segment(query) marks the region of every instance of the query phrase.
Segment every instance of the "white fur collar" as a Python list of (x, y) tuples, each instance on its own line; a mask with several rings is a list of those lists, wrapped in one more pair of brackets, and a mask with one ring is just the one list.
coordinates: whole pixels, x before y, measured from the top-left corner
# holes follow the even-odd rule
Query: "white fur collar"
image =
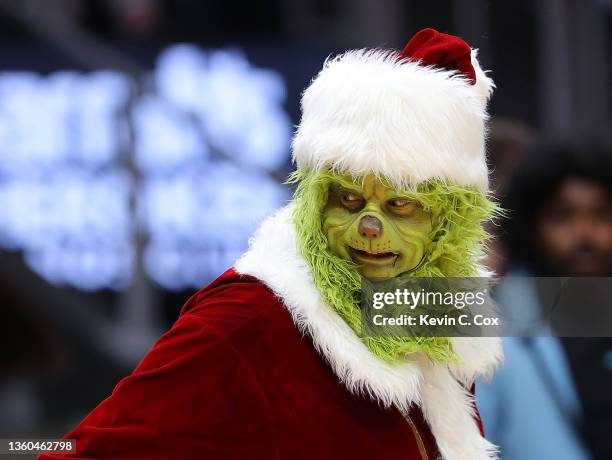
[(382, 361), (370, 352), (347, 324), (329, 307), (324, 303), (312, 278), (310, 267), (298, 250), (294, 225), (291, 220), (293, 204), (289, 204), (263, 223), (250, 241), (250, 248), (234, 265), (238, 273), (254, 276), (265, 284), (284, 302), (299, 329), (311, 336), (316, 347), (329, 363), (341, 381), (351, 392), (367, 394), (387, 407), (393, 404), (405, 412), (413, 402), (420, 405), (434, 435), (443, 458), (447, 460), (464, 459), (475, 460), (496, 459), (496, 447), (481, 436), (473, 416), (473, 399), (465, 387), (470, 385), (478, 375), (488, 374), (503, 357), (499, 338), (453, 338), (452, 343), (462, 362), (458, 365), (435, 365), (423, 356), (415, 356), (415, 360), (399, 365), (391, 365)]

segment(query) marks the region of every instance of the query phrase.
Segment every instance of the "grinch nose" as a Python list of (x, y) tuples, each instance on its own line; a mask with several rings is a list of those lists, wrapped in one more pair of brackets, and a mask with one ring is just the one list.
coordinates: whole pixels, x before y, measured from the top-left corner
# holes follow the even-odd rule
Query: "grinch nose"
[(383, 232), (383, 223), (376, 217), (367, 215), (362, 217), (359, 223), (358, 231), (361, 236), (370, 239), (375, 239), (381, 236)]

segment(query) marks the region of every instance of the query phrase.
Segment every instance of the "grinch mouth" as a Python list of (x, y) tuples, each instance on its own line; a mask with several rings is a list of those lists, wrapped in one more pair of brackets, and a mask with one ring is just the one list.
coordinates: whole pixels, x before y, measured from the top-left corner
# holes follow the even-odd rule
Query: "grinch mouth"
[(349, 246), (349, 251), (352, 258), (358, 262), (373, 264), (377, 264), (386, 265), (395, 261), (395, 259), (399, 256), (399, 252), (373, 252), (362, 250), (356, 249)]

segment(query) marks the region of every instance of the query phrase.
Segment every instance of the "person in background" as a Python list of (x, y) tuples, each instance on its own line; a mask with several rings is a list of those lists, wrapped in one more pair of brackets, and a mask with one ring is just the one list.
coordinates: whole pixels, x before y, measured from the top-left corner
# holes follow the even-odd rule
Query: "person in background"
[[(612, 338), (562, 338), (538, 336), (534, 337), (508, 337), (504, 339), (506, 361), (490, 383), (479, 382), (476, 394), (488, 437), (501, 448), (501, 457), (506, 460), (553, 459), (612, 459)], [(509, 275), (587, 277), (609, 277), (612, 273), (612, 152), (600, 146), (585, 147), (551, 147), (537, 151), (516, 170), (503, 204), (509, 213), (504, 240), (509, 258)], [(508, 287), (509, 280), (500, 285), (498, 300), (502, 311), (519, 308), (538, 310), (541, 304), (537, 289), (525, 282)]]

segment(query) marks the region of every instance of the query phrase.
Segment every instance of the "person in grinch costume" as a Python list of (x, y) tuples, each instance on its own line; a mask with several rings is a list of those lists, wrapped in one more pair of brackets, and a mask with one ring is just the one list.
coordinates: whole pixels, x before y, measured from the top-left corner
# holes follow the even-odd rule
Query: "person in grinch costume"
[(230, 269), (187, 301), (176, 323), (154, 346), (135, 370), (65, 438), (76, 439), (75, 455), (42, 455), (38, 458), (141, 459), (421, 459), (496, 459), (496, 447), (485, 439), (473, 394), (475, 378), (490, 374), (502, 357), (499, 338), (366, 336), (361, 330), (360, 299), (362, 279), (385, 280), (400, 277), (474, 277), (487, 275), (480, 264), (487, 236), (481, 224), (494, 217), (498, 207), (489, 198), (485, 147), (486, 105), (494, 85), (478, 65), (475, 52), (461, 39), (426, 28), (415, 35), (403, 51), (355, 50), (329, 59), (302, 96), (302, 118), (291, 146), (297, 168), (288, 181), (297, 185), (291, 202), (264, 222), (251, 240), (249, 249)]

